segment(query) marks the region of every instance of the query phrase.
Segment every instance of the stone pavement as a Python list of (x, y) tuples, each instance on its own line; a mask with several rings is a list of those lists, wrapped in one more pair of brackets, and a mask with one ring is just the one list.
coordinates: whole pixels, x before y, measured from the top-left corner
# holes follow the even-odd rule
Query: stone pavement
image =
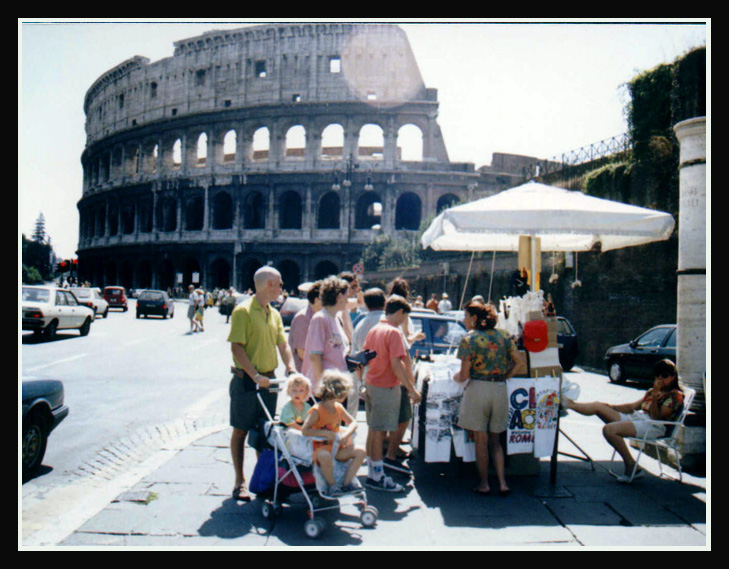
[[(480, 497), (470, 492), (476, 475), (473, 465), (457, 463), (427, 464), (418, 459), (411, 460), (414, 476), (405, 494), (390, 494), (368, 489), (368, 501), (380, 511), (375, 528), (363, 528), (359, 521), (359, 511), (353, 504), (322, 514), (328, 525), (317, 541), (306, 537), (303, 526), (307, 518), (306, 503), (300, 494), (293, 496), (290, 503), (274, 521), (263, 518), (259, 499), (246, 504), (235, 502), (231, 496), (233, 473), (229, 449), (230, 428), (221, 426), (178, 449), (168, 449), (169, 458), (143, 476), (108, 505), (56, 545), (63, 547), (216, 547), (264, 548), (292, 546), (325, 547), (358, 546), (375, 549), (390, 548), (602, 548), (710, 548), (707, 532), (706, 479), (684, 474), (684, 484), (658, 477), (658, 462), (644, 457), (647, 476), (629, 486), (618, 484), (606, 470), (612, 452), (601, 436), (601, 425), (595, 419), (569, 415), (561, 421), (563, 430), (594, 458), (595, 470), (588, 463), (561, 455), (554, 487), (549, 484), (550, 461), (541, 462), (539, 476), (513, 476), (508, 479), (513, 493), (508, 497)], [(246, 448), (246, 470), (249, 481), (255, 454), (251, 449)], [(360, 412), (358, 440), (363, 442), (367, 427)], [(560, 450), (573, 454), (580, 454), (563, 438)]]

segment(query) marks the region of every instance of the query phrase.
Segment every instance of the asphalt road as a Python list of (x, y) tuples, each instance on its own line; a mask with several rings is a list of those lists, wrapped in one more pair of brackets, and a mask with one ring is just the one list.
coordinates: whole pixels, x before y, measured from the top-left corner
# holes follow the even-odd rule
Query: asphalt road
[(206, 311), (206, 332), (191, 334), (186, 316), (187, 303), (177, 302), (175, 318), (169, 319), (154, 317), (135, 319), (134, 303), (127, 312), (111, 311), (106, 319), (97, 318), (88, 336), (82, 337), (75, 331), (61, 331), (53, 341), (37, 341), (29, 332), (22, 335), (22, 376), (63, 380), (70, 413), (52, 434), (39, 476), (23, 484), (23, 497), (47, 487), (61, 485), (93, 471), (106, 454), (117, 454), (138, 445), (139, 439), (148, 439), (164, 430), (164, 426), (182, 420), (193, 421), (227, 412), (226, 400), (231, 358), (227, 339), (228, 325), (215, 307)]

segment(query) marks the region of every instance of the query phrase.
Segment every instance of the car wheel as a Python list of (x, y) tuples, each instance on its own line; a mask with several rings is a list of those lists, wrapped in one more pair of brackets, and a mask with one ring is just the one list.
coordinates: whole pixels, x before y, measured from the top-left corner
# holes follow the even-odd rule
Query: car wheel
[(608, 374), (610, 382), (618, 384), (625, 382), (625, 376), (624, 371), (620, 363), (614, 361), (609, 364), (608, 369)]
[(107, 308), (104, 312), (102, 316), (104, 317), (102, 318), (107, 318), (108, 314), (108, 309), (109, 311), (108, 306)]
[(44, 332), (44, 334), (47, 340), (52, 340), (55, 338), (56, 332), (58, 325), (57, 321), (53, 320), (55, 321), (50, 322), (46, 328)]
[(22, 471), (23, 479), (26, 479), (35, 474), (40, 466), (44, 456), (47, 444), (47, 436), (45, 422), (40, 414), (36, 412), (30, 414), (24, 422), (23, 427), (22, 452)]
[(81, 336), (86, 336), (89, 334), (91, 323), (91, 321), (88, 317), (84, 322), (84, 324), (80, 327), (79, 331)]

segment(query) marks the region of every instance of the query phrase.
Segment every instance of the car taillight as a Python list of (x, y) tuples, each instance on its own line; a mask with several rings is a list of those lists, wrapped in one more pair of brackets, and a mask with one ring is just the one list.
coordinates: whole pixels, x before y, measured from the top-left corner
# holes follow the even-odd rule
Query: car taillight
[(25, 316), (29, 318), (43, 318), (43, 314), (41, 311), (37, 310), (30, 310), (32, 311), (27, 311), (25, 312)]

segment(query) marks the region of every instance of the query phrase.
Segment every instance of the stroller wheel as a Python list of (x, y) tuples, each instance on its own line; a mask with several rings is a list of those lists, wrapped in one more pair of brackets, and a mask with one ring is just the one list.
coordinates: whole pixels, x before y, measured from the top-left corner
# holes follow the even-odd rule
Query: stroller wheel
[(368, 506), (362, 512), (360, 516), (360, 520), (363, 526), (368, 528), (375, 526), (377, 519), (377, 511), (374, 507)]
[(262, 503), (261, 511), (262, 514), (265, 519), (275, 519), (277, 512), (275, 506), (271, 502), (266, 501)]
[(306, 535), (310, 538), (315, 539), (319, 537), (323, 531), (325, 526), (323, 520), (317, 518), (307, 520), (304, 527)]

